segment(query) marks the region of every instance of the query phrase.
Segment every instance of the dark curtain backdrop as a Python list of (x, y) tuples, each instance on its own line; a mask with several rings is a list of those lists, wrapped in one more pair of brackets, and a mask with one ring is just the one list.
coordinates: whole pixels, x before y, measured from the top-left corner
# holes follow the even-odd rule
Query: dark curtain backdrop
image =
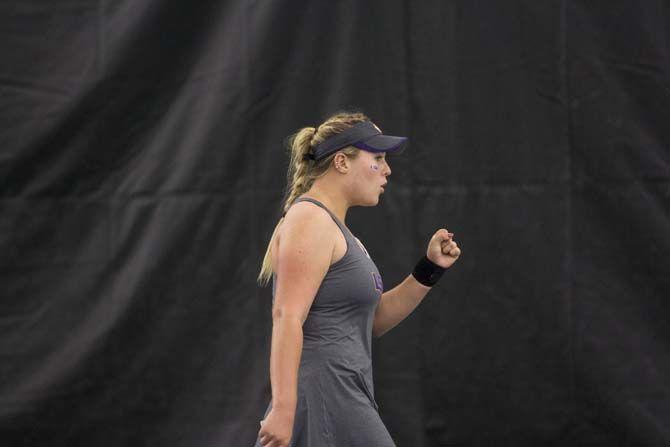
[(6, 0), (0, 6), (0, 446), (251, 446), (270, 395), (269, 374), (271, 287), (259, 288), (255, 280), (286, 189), (286, 135), (342, 109), (363, 110), (387, 133), (410, 136), (410, 148), (389, 158), (393, 174), (377, 208), (351, 208), (346, 224), (365, 243), (390, 289), (410, 273), (434, 231), (443, 226), (454, 232), (464, 255), (410, 317), (374, 344), (375, 392), (382, 416), (398, 446), (508, 445), (667, 445), (670, 435), (670, 4), (659, 0), (575, 1), (273, 1), (63, 0), (58, 2)]

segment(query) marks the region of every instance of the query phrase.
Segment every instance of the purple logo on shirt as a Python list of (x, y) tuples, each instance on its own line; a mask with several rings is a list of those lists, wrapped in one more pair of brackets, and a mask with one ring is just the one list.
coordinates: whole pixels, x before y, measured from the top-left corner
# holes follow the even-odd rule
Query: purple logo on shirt
[(381, 276), (377, 273), (375, 272), (371, 272), (374, 281), (375, 287), (375, 289), (379, 291), (380, 293), (383, 292), (383, 284)]

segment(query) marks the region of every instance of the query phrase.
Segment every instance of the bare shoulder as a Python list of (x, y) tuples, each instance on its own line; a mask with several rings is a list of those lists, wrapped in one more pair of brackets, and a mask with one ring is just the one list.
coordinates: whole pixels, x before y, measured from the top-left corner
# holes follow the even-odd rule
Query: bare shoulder
[(326, 210), (319, 206), (309, 201), (300, 201), (291, 206), (286, 214), (285, 221), (290, 220), (304, 219), (315, 220), (320, 220), (322, 223), (331, 220), (330, 216)]
[(309, 308), (322, 281), (329, 268), (334, 244), (331, 227), (328, 222), (332, 220), (326, 211), (315, 205), (299, 202), (292, 206), (287, 213), (281, 226), (275, 253), (273, 257), (274, 270), (277, 275), (277, 283), (275, 299), (275, 312), (299, 316), (304, 322)]
[(308, 236), (305, 232), (309, 231), (317, 234), (321, 237), (327, 237), (332, 234), (334, 222), (326, 210), (308, 201), (302, 201), (291, 206), (287, 212), (283, 221), (279, 229), (279, 239), (286, 234), (304, 234)]

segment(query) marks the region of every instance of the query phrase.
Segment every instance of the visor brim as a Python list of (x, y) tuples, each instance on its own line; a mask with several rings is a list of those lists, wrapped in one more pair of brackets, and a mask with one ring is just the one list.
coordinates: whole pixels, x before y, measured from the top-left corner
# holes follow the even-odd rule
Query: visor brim
[(379, 134), (367, 139), (363, 142), (358, 142), (351, 145), (370, 152), (402, 152), (406, 146), (408, 139), (407, 137), (393, 136), (389, 135)]

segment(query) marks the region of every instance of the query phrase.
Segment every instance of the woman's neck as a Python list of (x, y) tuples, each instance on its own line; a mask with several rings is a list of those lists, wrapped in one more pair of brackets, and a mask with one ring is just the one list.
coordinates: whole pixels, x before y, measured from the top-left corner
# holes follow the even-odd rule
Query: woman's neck
[(340, 195), (332, 191), (325, 190), (317, 185), (313, 185), (312, 188), (301, 196), (312, 198), (322, 203), (329, 210), (344, 224), (349, 205), (345, 199)]

